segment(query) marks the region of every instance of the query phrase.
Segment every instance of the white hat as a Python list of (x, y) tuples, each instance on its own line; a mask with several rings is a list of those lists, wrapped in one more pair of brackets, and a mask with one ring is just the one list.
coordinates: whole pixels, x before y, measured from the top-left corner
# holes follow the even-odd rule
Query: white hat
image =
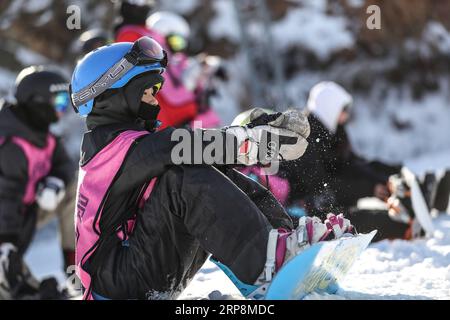
[(353, 99), (349, 93), (341, 86), (333, 82), (321, 82), (313, 87), (310, 92), (307, 104), (307, 109), (315, 115), (327, 128), (331, 133), (335, 133), (338, 125), (338, 120), (341, 113), (346, 106), (351, 106), (353, 102)]
[(146, 25), (149, 29), (154, 31), (158, 33), (163, 36), (167, 36), (171, 34), (177, 34), (187, 39), (189, 38), (190, 34), (190, 28), (188, 22), (181, 16), (175, 13), (166, 11), (160, 11), (154, 13), (148, 17), (146, 21)]

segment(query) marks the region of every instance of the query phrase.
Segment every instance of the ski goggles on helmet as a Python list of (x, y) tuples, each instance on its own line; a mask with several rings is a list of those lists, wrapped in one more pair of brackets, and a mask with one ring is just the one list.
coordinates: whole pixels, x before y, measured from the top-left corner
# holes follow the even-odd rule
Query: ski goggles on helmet
[(62, 91), (54, 94), (53, 99), (53, 105), (54, 109), (58, 112), (63, 113), (67, 110), (71, 103), (70, 100), (70, 96), (68, 92), (66, 91)]
[(183, 50), (186, 49), (187, 45), (187, 41), (183, 36), (176, 34), (172, 34), (168, 36), (167, 36), (166, 40), (169, 46), (173, 52), (178, 52)]
[(135, 41), (130, 51), (125, 54), (124, 57), (115, 64), (96, 80), (91, 83), (79, 91), (71, 94), (72, 103), (75, 110), (77, 113), (79, 107), (94, 99), (113, 86), (132, 69), (137, 66), (147, 66), (154, 65), (154, 70), (158, 70), (161, 74), (167, 65), (167, 55), (158, 42), (151, 38), (145, 36)]

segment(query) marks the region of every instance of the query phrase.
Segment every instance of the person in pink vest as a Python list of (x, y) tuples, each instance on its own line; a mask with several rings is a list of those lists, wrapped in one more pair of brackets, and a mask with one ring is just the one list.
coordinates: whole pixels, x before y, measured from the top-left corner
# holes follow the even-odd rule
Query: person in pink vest
[(152, 36), (159, 42), (168, 53), (171, 62), (164, 75), (165, 81), (165, 90), (159, 93), (158, 100), (161, 107), (159, 118), (165, 126), (173, 126), (178, 127), (187, 125), (192, 127), (213, 128), (219, 127), (221, 122), (217, 114), (209, 105), (209, 98), (212, 92), (211, 86), (218, 67), (210, 63), (213, 59), (204, 54), (190, 57), (186, 54), (191, 34), (191, 30), (187, 21), (180, 15), (167, 11), (156, 11), (147, 18), (146, 25)]
[(156, 4), (154, 0), (120, 0), (115, 2), (116, 6), (117, 16), (114, 28), (114, 37), (116, 42), (133, 42), (143, 36), (149, 36), (146, 26), (146, 19), (154, 8)]
[(33, 66), (25, 69), (18, 75), (15, 87), (15, 103), (2, 102), (0, 113), (0, 262), (0, 299), (16, 299), (25, 297), (42, 298), (56, 298), (61, 297), (57, 290), (56, 281), (52, 278), (40, 283), (32, 276), (23, 259), (38, 224), (52, 216), (59, 215), (62, 245), (67, 265), (74, 265), (73, 196), (75, 192), (68, 187), (74, 179), (76, 169), (67, 154), (61, 142), (49, 132), (49, 126), (58, 121), (59, 114), (64, 112), (70, 104), (67, 80), (59, 73), (40, 66)]
[[(167, 64), (167, 56), (162, 48), (154, 39), (143, 37), (133, 43), (116, 43), (91, 52), (79, 61), (73, 73), (71, 83), (71, 97), (75, 110), (86, 119), (87, 130), (81, 148), (76, 218), (76, 251), (77, 273), (81, 281), (85, 299), (175, 299), (184, 289), (211, 253), (217, 264), (234, 282), (246, 297), (261, 298), (273, 276), (282, 265), (301, 250), (296, 237), (304, 229), (306, 242), (312, 243), (341, 236), (352, 229), (348, 220), (340, 216), (330, 216), (326, 224), (316, 218), (302, 220), (302, 229), (294, 231), (292, 221), (271, 193), (257, 183), (235, 170), (233, 166), (276, 163), (299, 158), (306, 150), (309, 125), (305, 116), (295, 110), (269, 115), (258, 108), (252, 115), (248, 126), (232, 126), (219, 129), (161, 129), (157, 119), (159, 108), (155, 95), (164, 88), (163, 73)], [(214, 134), (216, 151), (214, 159), (200, 156), (214, 143), (202, 137)], [(183, 135), (188, 142), (185, 150), (177, 152), (181, 142), (177, 135)], [(188, 152), (192, 142), (201, 152)]]
[[(211, 91), (200, 81), (205, 78), (205, 73), (208, 69), (207, 81), (211, 84), (211, 67), (204, 61), (198, 62), (196, 58), (190, 58), (184, 53), (187, 48), (190, 32), (190, 28), (186, 20), (181, 16), (171, 12), (159, 11), (144, 17), (144, 13), (148, 13), (153, 7), (145, 1), (139, 4), (123, 1), (120, 8), (121, 16), (121, 21), (116, 28), (115, 37), (115, 42), (133, 42), (144, 36), (152, 37), (160, 43), (166, 51), (171, 61), (164, 76), (165, 80), (165, 90), (158, 95), (160, 110), (158, 118), (162, 124), (162, 128), (172, 126), (176, 127), (196, 125), (207, 128), (219, 127), (220, 123), (218, 115), (211, 109), (207, 103)], [(186, 72), (188, 70), (195, 72)]]

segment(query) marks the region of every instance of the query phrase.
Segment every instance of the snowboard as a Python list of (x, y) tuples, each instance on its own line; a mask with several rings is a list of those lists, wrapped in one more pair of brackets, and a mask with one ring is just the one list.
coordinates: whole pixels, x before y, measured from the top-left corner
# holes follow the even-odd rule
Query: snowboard
[(377, 232), (376, 230), (366, 234), (359, 234), (355, 236), (343, 237), (336, 240), (316, 243), (295, 257), (290, 261), (276, 274), (265, 295), (265, 300), (299, 300), (311, 293), (320, 293), (335, 294), (339, 288), (338, 283), (343, 280), (360, 255), (368, 246)]
[(416, 176), (409, 168), (403, 166), (401, 173), (404, 178), (407, 185), (410, 189), (411, 195), (411, 201), (413, 209), (415, 216), (423, 229), (429, 236), (434, 234), (434, 228), (431, 216), (431, 214), (422, 192)]

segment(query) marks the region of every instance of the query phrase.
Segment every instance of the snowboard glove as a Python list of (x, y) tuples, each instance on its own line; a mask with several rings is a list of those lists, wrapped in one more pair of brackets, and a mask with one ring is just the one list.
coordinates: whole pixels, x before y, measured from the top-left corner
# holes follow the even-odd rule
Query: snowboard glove
[(64, 182), (60, 179), (55, 177), (47, 177), (40, 183), (39, 183), (37, 191), (36, 200), (39, 206), (42, 210), (49, 211), (54, 211), (65, 196), (65, 186)]
[(237, 159), (238, 163), (248, 166), (258, 164), (267, 165), (273, 162), (295, 160), (301, 157), (304, 153), (308, 145), (307, 139), (310, 133), (310, 127), (306, 116), (298, 110), (291, 110), (281, 113), (269, 115), (260, 109), (255, 109), (252, 113), (250, 117), (251, 122), (245, 126), (233, 126), (225, 128), (225, 133), (235, 135), (238, 145), (238, 152)]

